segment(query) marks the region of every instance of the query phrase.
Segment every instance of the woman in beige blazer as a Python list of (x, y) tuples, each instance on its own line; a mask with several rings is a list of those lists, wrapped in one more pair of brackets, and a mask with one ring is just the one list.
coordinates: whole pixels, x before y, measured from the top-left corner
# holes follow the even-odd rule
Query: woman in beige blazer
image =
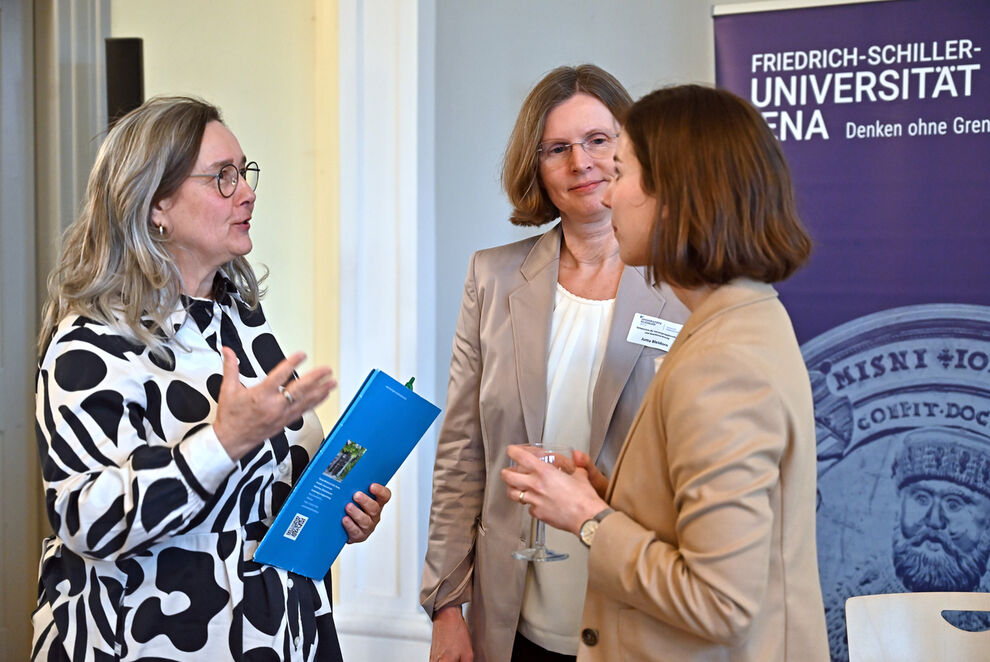
[(624, 262), (648, 266), (652, 279), (667, 281), (692, 313), (652, 382), (623, 447), (610, 480), (579, 468), (570, 475), (541, 464), (514, 447), (508, 452), (523, 468), (503, 471), (509, 497), (529, 503), (532, 514), (576, 535), (590, 547), (588, 589), (583, 615), (579, 660), (662, 660), (674, 662), (823, 662), (828, 660), (825, 621), (817, 568), (815, 534), (816, 459), (812, 396), (808, 377), (788, 316), (770, 283), (781, 281), (806, 261), (811, 244), (796, 214), (788, 171), (778, 144), (759, 114), (744, 101), (727, 92), (695, 85), (658, 90), (635, 103), (627, 116), (615, 155), (617, 174), (606, 195)]
[[(626, 340), (637, 313), (682, 323), (688, 312), (665, 287), (651, 287), (641, 269), (625, 266), (619, 258), (608, 209), (600, 202), (612, 174), (617, 121), (632, 101), (614, 77), (591, 64), (553, 70), (531, 92), (522, 107), (506, 153), (503, 182), (515, 210), (512, 223), (536, 226), (561, 218), (559, 223), (543, 235), (476, 253), (470, 261), (453, 348), (446, 412), (438, 443), (427, 551), (420, 602), (433, 620), (432, 660), (506, 662), (527, 659), (572, 659), (577, 650), (586, 565), (584, 549), (567, 561), (529, 566), (510, 555), (527, 544), (531, 520), (522, 505), (508, 499), (498, 477), (507, 462), (505, 449), (509, 444), (536, 443), (553, 435), (554, 389), (547, 383), (569, 366), (555, 366), (550, 357), (559, 338), (554, 304), (563, 296), (589, 308), (609, 307), (588, 347), (571, 347), (583, 356), (597, 353), (601, 366), (578, 385), (586, 402), (567, 403), (567, 417), (581, 421), (587, 453), (581, 459), (608, 473), (664, 349)], [(549, 607), (533, 601), (540, 592), (568, 603)], [(468, 620), (462, 616), (462, 605), (468, 605)]]

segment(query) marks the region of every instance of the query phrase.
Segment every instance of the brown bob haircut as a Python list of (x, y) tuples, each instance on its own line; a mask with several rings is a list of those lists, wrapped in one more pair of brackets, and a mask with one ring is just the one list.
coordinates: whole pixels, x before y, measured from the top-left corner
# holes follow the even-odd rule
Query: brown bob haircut
[(782, 151), (763, 118), (749, 103), (727, 91), (692, 84), (659, 89), (638, 100), (628, 111), (623, 128), (641, 166), (643, 191), (657, 198), (661, 211), (651, 233), (648, 268), (652, 279), (687, 288), (724, 284), (739, 276), (769, 283), (784, 280), (807, 261), (812, 243), (798, 216), (789, 173)]
[(546, 193), (539, 177), (538, 148), (542, 138), (547, 116), (555, 107), (579, 93), (584, 93), (599, 99), (619, 122), (632, 103), (630, 95), (616, 78), (599, 67), (591, 64), (576, 66), (562, 66), (551, 71), (535, 86), (524, 101), (511, 134), (503, 162), (502, 183), (513, 209), (510, 219), (513, 224), (523, 226), (539, 226), (556, 219), (559, 212)]

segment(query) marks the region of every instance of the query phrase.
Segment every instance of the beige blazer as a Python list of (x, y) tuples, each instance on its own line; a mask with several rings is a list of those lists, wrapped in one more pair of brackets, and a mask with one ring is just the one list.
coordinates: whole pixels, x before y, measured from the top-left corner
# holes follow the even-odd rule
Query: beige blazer
[(816, 450), (810, 382), (789, 319), (772, 286), (740, 279), (715, 290), (690, 317), (651, 385), (618, 459), (606, 498), (618, 512), (606, 517), (597, 531), (589, 556), (589, 583), (583, 615), (579, 661), (659, 660), (673, 662), (825, 662), (829, 660), (816, 554)]
[[(521, 505), (509, 500), (498, 472), (509, 464), (504, 450), (508, 444), (537, 442), (541, 439), (546, 407), (546, 367), (562, 234), (559, 225), (543, 235), (474, 254), (470, 261), (454, 343), (445, 416), (438, 441), (427, 549), (420, 602), (431, 617), (440, 607), (470, 603), (469, 620), (477, 661), (508, 662), (521, 607), (527, 565), (510, 557), (512, 551), (525, 546), (529, 519)], [(641, 270), (627, 267), (620, 280), (601, 374), (595, 386), (590, 454), (608, 473), (654, 373), (654, 359), (664, 352), (625, 341), (635, 312), (683, 323), (688, 311), (667, 288), (650, 288)]]

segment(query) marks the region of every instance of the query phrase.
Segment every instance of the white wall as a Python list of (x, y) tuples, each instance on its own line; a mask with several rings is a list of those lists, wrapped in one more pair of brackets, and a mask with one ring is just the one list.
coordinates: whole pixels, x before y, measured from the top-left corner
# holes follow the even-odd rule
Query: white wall
[[(433, 401), (435, 348), (433, 189), (433, 35), (435, 23), (434, 0), (339, 0), (340, 191), (341, 357), (341, 399), (353, 394), (370, 367), (378, 367), (403, 380), (416, 375), (416, 391)], [(344, 657), (349, 660), (426, 660), (430, 643), (430, 624), (417, 601), (424, 531), (421, 522), (428, 509), (433, 458), (432, 443), (420, 444), (389, 483), (394, 496), (369, 543), (344, 549), (339, 559), (339, 599), (335, 601), (335, 616)]]

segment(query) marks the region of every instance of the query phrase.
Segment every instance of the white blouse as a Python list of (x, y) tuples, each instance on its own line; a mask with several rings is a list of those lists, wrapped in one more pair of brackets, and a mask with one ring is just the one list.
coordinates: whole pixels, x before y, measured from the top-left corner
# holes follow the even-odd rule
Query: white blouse
[[(558, 283), (555, 300), (547, 362), (547, 406), (542, 442), (548, 447), (563, 446), (588, 453), (590, 446), (593, 394), (604, 357), (615, 300), (591, 300), (574, 295)], [(568, 553), (570, 557), (563, 561), (530, 564), (518, 630), (523, 636), (546, 649), (568, 655), (575, 655), (578, 647), (578, 636), (587, 577), (587, 549), (574, 535), (547, 526), (546, 543), (551, 550)]]

